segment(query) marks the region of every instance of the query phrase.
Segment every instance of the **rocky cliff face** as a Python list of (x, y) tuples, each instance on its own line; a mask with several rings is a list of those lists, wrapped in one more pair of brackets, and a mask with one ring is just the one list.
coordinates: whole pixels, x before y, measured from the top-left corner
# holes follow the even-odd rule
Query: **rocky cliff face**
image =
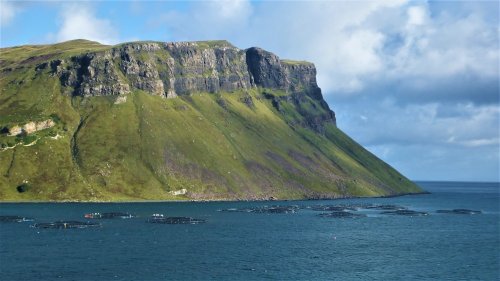
[(6, 128), (6, 133), (10, 136), (16, 136), (20, 135), (24, 133), (27, 134), (31, 134), (35, 132), (53, 127), (56, 123), (51, 119), (47, 119), (47, 120), (36, 122), (37, 121), (32, 121), (25, 124), (21, 126), (20, 125), (16, 125), (10, 128), (11, 129)]
[(317, 99), (322, 99), (321, 91), (316, 82), (316, 71), (315, 67), (312, 63), (280, 60), (276, 55), (259, 48), (254, 47), (246, 50), (246, 60), (249, 71), (251, 75), (252, 81), (255, 85), (266, 88), (271, 88), (280, 89), (289, 92), (294, 93), (303, 91), (312, 94)]
[(94, 96), (124, 95), (135, 90), (142, 90), (151, 94), (168, 98), (173, 98), (179, 95), (188, 95), (195, 92), (206, 92), (211, 93), (230, 92), (258, 87), (284, 91), (286, 98), (273, 98), (273, 103), (290, 102), (299, 107), (305, 102), (304, 97), (309, 97), (319, 102), (322, 114), (309, 114), (303, 110), (305, 120), (302, 124), (321, 132), (322, 123), (327, 122), (335, 123), (335, 116), (323, 99), (321, 91), (316, 82), (316, 69), (312, 63), (280, 60), (276, 55), (256, 47), (241, 50), (224, 41), (208, 41), (206, 42), (188, 42), (166, 43), (153, 42), (141, 43), (129, 43), (118, 45), (103, 51), (91, 52), (71, 57), (66, 60), (57, 59), (37, 66), (37, 71), (49, 68), (52, 74), (58, 76), (63, 86), (67, 87), (69, 94), (86, 97)]

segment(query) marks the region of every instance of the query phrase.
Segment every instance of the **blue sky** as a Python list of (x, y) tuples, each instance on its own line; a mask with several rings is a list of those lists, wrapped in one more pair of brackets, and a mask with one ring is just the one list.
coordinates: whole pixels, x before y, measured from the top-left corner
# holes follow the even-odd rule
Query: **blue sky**
[(240, 48), (258, 46), (271, 51), (283, 58), (312, 61), (318, 69), (318, 82), (329, 105), (336, 112), (339, 127), (360, 143), (410, 178), (416, 180), (444, 180), (499, 181), (500, 128), (499, 83), (499, 1), (356, 1), (352, 2), (330, 1), (194, 1), (186, 2), (164, 1), (62, 1), (0, 1), (0, 46), (5, 47), (26, 44), (46, 44), (81, 38), (93, 40), (108, 44), (140, 40), (170, 41), (226, 39)]

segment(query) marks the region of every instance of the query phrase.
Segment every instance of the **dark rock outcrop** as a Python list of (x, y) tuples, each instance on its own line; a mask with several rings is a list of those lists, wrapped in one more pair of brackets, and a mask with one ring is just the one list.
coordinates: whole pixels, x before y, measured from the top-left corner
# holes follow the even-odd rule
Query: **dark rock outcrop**
[(278, 56), (257, 47), (253, 47), (246, 50), (246, 62), (248, 66), (248, 70), (251, 76), (253, 84), (260, 87), (283, 90), (287, 92), (294, 93), (304, 92), (316, 100), (323, 100), (321, 89), (317, 86), (316, 77), (316, 69), (313, 63), (305, 62), (301, 62), (285, 60), (280, 60)]
[(251, 47), (246, 52), (246, 62), (254, 84), (264, 88), (269, 88), (286, 90), (290, 83), (288, 80), (281, 62), (277, 56), (271, 53), (256, 47)]

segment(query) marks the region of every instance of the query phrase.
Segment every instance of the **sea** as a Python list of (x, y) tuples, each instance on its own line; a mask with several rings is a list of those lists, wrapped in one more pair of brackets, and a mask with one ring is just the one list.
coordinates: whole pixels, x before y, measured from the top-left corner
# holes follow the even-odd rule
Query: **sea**
[[(431, 194), (400, 196), (399, 197), (301, 201), (245, 202), (169, 202), (147, 203), (0, 203), (0, 215), (17, 215), (35, 218), (34, 222), (0, 223), (0, 280), (16, 281), (49, 280), (233, 280), (493, 280), (500, 280), (500, 183), (445, 182), (416, 182)], [(346, 205), (388, 205), (403, 206), (411, 210), (429, 213), (425, 216), (388, 215), (377, 209), (362, 209), (351, 212), (365, 215), (352, 218), (322, 217), (317, 215), (324, 212), (313, 210), (315, 206)], [(99, 220), (101, 227), (81, 229), (42, 229), (29, 227), (35, 223), (63, 220), (86, 220), (83, 215), (90, 212), (126, 212), (138, 216), (130, 219)], [(145, 222), (152, 213), (161, 213), (167, 216), (192, 217), (207, 220), (202, 224), (157, 224)], [(274, 206), (299, 206), (298, 212), (280, 213), (235, 211)], [(462, 209), (479, 210), (481, 214), (462, 214), (436, 213), (442, 209)]]

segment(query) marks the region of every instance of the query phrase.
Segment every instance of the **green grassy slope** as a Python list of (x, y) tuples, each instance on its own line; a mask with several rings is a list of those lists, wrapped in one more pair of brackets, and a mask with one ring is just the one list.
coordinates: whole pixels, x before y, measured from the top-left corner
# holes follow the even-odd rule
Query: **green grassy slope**
[[(70, 55), (84, 50), (109, 48), (92, 42), (71, 41), (53, 48), (38, 45), (1, 49), (0, 82), (0, 129), (51, 118), (56, 122), (56, 126), (25, 136), (0, 135), (0, 201), (60, 200), (91, 201), (122, 200), (177, 200), (266, 199), (270, 197), (286, 199), (343, 197), (348, 196), (380, 196), (422, 191), (410, 181), (360, 146), (332, 124), (326, 126), (324, 135), (294, 124), (303, 121), (303, 111), (322, 107), (298, 108), (291, 103), (284, 103), (278, 111), (267, 96), (284, 94), (270, 89), (257, 89), (218, 94), (198, 93), (172, 99), (166, 99), (139, 91), (131, 92), (124, 103), (115, 104), (116, 97), (73, 97), (65, 95), (58, 78), (50, 75), (48, 71), (35, 71), (32, 57), (47, 56), (53, 57)], [(186, 194), (174, 195), (173, 191), (186, 190)], [(318, 101), (311, 100), (305, 104), (314, 105)]]

